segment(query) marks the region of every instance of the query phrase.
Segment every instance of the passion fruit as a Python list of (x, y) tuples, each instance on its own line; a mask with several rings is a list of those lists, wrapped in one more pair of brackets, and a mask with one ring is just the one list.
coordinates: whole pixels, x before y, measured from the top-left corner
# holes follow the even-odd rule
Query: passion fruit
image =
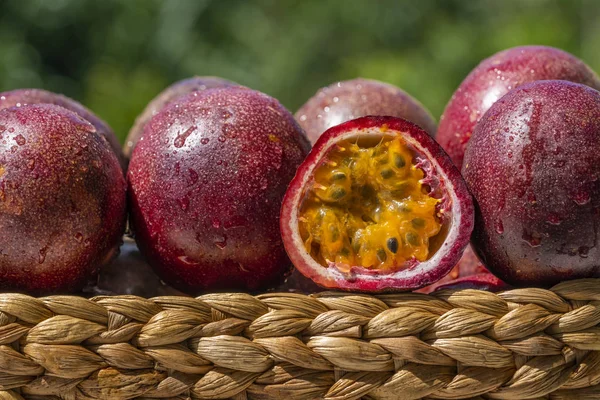
[(161, 109), (174, 100), (182, 96), (195, 91), (201, 91), (213, 88), (239, 86), (239, 85), (231, 81), (217, 77), (207, 76), (196, 76), (178, 81), (167, 87), (152, 100), (148, 104), (140, 115), (136, 119), (134, 124), (127, 136), (123, 150), (125, 157), (130, 158), (134, 148), (141, 136), (145, 126), (152, 117), (158, 113)]
[(296, 170), (309, 151), (310, 144), (291, 114), (275, 99), (254, 90), (230, 87), (191, 93), (166, 106), (148, 123), (131, 159), (128, 175), (130, 186), (131, 224), (139, 247), (159, 275), (166, 283), (188, 293), (222, 289), (252, 291), (272, 287), (284, 279), (291, 268), (279, 232), (279, 211), (284, 193)]
[(321, 136), (291, 182), (284, 198), (281, 214), (281, 231), (287, 253), (297, 269), (316, 283), (324, 287), (368, 292), (376, 292), (415, 289), (430, 284), (448, 273), (458, 261), (468, 243), (473, 226), (473, 206), (471, 197), (460, 174), (440, 147), (424, 130), (405, 120), (393, 117), (363, 117), (331, 128)]
[(398, 117), (406, 119), (418, 125), (432, 136), (435, 134), (436, 126), (434, 119), (426, 108), (417, 100), (399, 88), (390, 84), (374, 80), (358, 78), (346, 81), (338, 82), (321, 89), (300, 108), (295, 115), (301, 126), (305, 131), (310, 141), (314, 144), (323, 132), (332, 127), (346, 121), (365, 116), (374, 115), (381, 115)]
[(0, 109), (14, 107), (18, 107), (29, 104), (53, 104), (67, 109), (74, 112), (92, 124), (95, 128), (97, 133), (106, 139), (119, 161), (123, 169), (126, 170), (126, 164), (119, 141), (109, 125), (80, 103), (66, 96), (40, 89), (18, 89), (0, 93)]
[[(483, 273), (475, 275), (469, 276), (456, 279), (438, 286), (431, 292), (435, 292), (443, 290), (454, 290), (473, 289), (493, 292), (497, 292), (510, 289), (511, 287), (491, 273)], [(429, 291), (424, 293), (430, 293)]]
[(126, 182), (116, 156), (107, 143), (90, 123), (71, 111), (54, 105), (40, 104), (9, 108), (0, 111), (0, 289), (36, 294), (74, 291), (82, 287), (117, 253), (126, 221)]
[(470, 244), (465, 249), (461, 258), (459, 261), (449, 273), (436, 282), (420, 289), (416, 292), (426, 293), (430, 293), (439, 287), (463, 278), (481, 274), (490, 274), (489, 270), (482, 264), (475, 254)]
[(600, 92), (586, 86), (565, 81), (539, 81), (520, 86), (507, 94), (492, 106), (477, 125), (466, 151), (463, 174), (476, 201), (476, 222), (472, 243), (477, 254), (494, 275), (515, 286), (547, 286), (569, 279), (600, 276), (600, 251), (597, 245), (600, 222)]
[(597, 75), (582, 61), (569, 53), (555, 48), (543, 46), (521, 46), (502, 51), (482, 61), (465, 79), (453, 95), (446, 108), (440, 120), (436, 138), (458, 168), (462, 166), (466, 146), (474, 130), (476, 123), (490, 107), (495, 102), (512, 89), (529, 82), (540, 80), (566, 80), (587, 85), (600, 90), (600, 81)]

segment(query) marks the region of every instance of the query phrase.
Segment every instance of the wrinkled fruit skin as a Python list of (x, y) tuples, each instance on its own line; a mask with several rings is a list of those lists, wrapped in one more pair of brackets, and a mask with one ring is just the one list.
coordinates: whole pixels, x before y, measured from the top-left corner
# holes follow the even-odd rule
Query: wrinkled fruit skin
[(105, 140), (97, 134), (93, 126), (73, 112), (53, 105), (42, 104), (10, 108), (0, 111), (0, 288), (33, 294), (67, 292), (79, 289), (97, 273), (98, 268), (105, 264), (117, 253), (125, 223), (126, 211), (126, 183), (117, 158)]
[(216, 77), (207, 76), (197, 77), (193, 77), (178, 81), (166, 88), (153, 99), (145, 108), (141, 114), (137, 117), (133, 126), (129, 132), (123, 147), (123, 153), (128, 160), (131, 156), (133, 151), (143, 132), (145, 126), (151, 118), (159, 112), (165, 106), (178, 98), (195, 91), (202, 91), (207, 89), (223, 87), (233, 87), (239, 85), (231, 81)]
[(96, 132), (107, 140), (110, 146), (117, 157), (124, 171), (126, 170), (126, 164), (119, 141), (109, 125), (97, 116), (90, 110), (78, 102), (66, 96), (40, 89), (17, 89), (15, 90), (0, 93), (0, 109), (8, 108), (20, 105), (35, 104), (53, 104), (67, 109), (74, 112), (89, 122), (96, 128)]
[(476, 256), (471, 246), (470, 245), (466, 247), (460, 260), (448, 274), (441, 279), (434, 283), (418, 290), (416, 292), (425, 293), (430, 293), (436, 290), (438, 287), (457, 280), (475, 275), (484, 274), (489, 274), (489, 272)]
[(466, 146), (475, 128), (476, 123), (490, 107), (494, 103), (512, 89), (529, 82), (540, 80), (566, 80), (587, 85), (600, 90), (600, 81), (597, 75), (583, 62), (567, 52), (554, 48), (542, 46), (523, 46), (509, 49), (500, 52), (481, 62), (465, 79), (453, 95), (440, 120), (436, 138), (458, 168), (462, 167)]
[(336, 83), (321, 89), (300, 108), (295, 115), (301, 126), (305, 131), (310, 141), (314, 144), (324, 131), (332, 127), (353, 119), (365, 116), (388, 116), (399, 117), (411, 121), (433, 136), (436, 130), (436, 123), (427, 109), (417, 100), (396, 86), (382, 82), (360, 78)]
[[(349, 291), (368, 292), (392, 292), (412, 290), (427, 286), (443, 277), (457, 264), (469, 242), (473, 226), (473, 207), (472, 198), (459, 172), (438, 144), (423, 130), (411, 122), (396, 117), (363, 117), (339, 125), (329, 129), (320, 137), (298, 170), (285, 195), (281, 211), (281, 232), (285, 247), (290, 259), (298, 271), (322, 287)], [(401, 135), (413, 145), (421, 156), (428, 155), (423, 163), (431, 183), (440, 180), (440, 187), (444, 193), (443, 201), (446, 218), (451, 221), (450, 231), (440, 249), (427, 260), (423, 262), (412, 260), (408, 268), (398, 271), (370, 270), (360, 266), (352, 266), (350, 272), (345, 272), (333, 266), (325, 267), (314, 260), (306, 250), (298, 229), (298, 210), (303, 197), (305, 188), (313, 178), (313, 172), (335, 144), (348, 138), (382, 131), (387, 135)]]
[(510, 289), (510, 286), (490, 273), (482, 273), (475, 275), (469, 276), (456, 279), (438, 286), (433, 292), (444, 290), (454, 290), (473, 289), (493, 292), (497, 292)]
[(478, 124), (466, 152), (463, 175), (476, 201), (476, 225), (471, 243), (481, 259), (494, 275), (515, 286), (547, 286), (569, 279), (600, 276), (600, 251), (597, 245), (600, 216), (600, 106), (600, 92), (586, 86), (563, 81), (540, 81), (524, 85), (512, 91), (491, 107)]
[(148, 123), (132, 157), (128, 174), (130, 186), (131, 224), (139, 247), (163, 281), (187, 293), (195, 293), (207, 290), (259, 290), (271, 287), (283, 280), (291, 268), (279, 232), (279, 211), (284, 193), (298, 166), (309, 151), (309, 142), (291, 114), (276, 100), (259, 92), (243, 88), (222, 88), (192, 93), (167, 106)]

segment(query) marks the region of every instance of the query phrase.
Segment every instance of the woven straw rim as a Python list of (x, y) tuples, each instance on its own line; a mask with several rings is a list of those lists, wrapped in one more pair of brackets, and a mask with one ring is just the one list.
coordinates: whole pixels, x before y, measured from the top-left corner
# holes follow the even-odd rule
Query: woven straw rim
[(476, 290), (442, 291), (432, 295), (410, 293), (373, 296), (353, 294), (323, 293), (310, 296), (286, 293), (272, 293), (255, 296), (239, 293), (209, 294), (196, 298), (170, 296), (145, 299), (133, 296), (101, 296), (90, 299), (72, 296), (52, 296), (39, 299), (19, 294), (1, 294), (0, 302), (0, 399), (42, 398), (63, 399), (197, 398), (202, 399), (325, 399), (330, 400), (373, 399), (597, 399), (600, 394), (600, 278), (564, 282), (551, 289), (516, 289), (495, 294)]

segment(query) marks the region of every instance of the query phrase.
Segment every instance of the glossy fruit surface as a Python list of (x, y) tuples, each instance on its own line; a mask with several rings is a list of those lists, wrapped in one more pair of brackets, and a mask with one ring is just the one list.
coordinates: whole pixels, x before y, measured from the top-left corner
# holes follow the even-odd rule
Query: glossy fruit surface
[(463, 175), (476, 201), (476, 224), (472, 241), (473, 246), (485, 265), (497, 276), (508, 283), (517, 286), (547, 286), (569, 279), (600, 276), (600, 251), (597, 246), (600, 221), (600, 93), (586, 86), (565, 81), (538, 81), (515, 88), (491, 107), (478, 124), (466, 152)]
[(131, 222), (138, 245), (162, 279), (176, 288), (191, 293), (209, 290), (263, 290), (283, 281), (291, 266), (284, 249), (279, 231), (279, 211), (286, 188), (311, 146), (291, 114), (275, 99), (256, 91), (240, 87), (213, 89), (189, 94), (164, 108), (146, 126), (144, 133), (133, 154), (128, 174), (130, 184)]
[(468, 276), (456, 279), (438, 286), (435, 288), (434, 292), (445, 290), (454, 290), (471, 289), (482, 290), (492, 292), (496, 292), (504, 290), (509, 290), (510, 286), (490, 273), (482, 273), (476, 275)]
[(371, 292), (415, 289), (434, 282), (449, 272), (458, 261), (468, 243), (473, 225), (473, 209), (472, 200), (458, 171), (436, 142), (424, 131), (410, 122), (395, 117), (363, 117), (331, 128), (319, 139), (291, 182), (283, 202), (281, 217), (281, 230), (286, 250), (297, 270), (323, 287)]
[(525, 83), (540, 80), (566, 80), (587, 85), (600, 90), (600, 79), (585, 63), (569, 53), (555, 48), (543, 46), (522, 46), (504, 50), (482, 61), (465, 79), (453, 95), (440, 120), (436, 138), (458, 168), (462, 166), (466, 146), (474, 130), (476, 123), (490, 107), (494, 103), (509, 91)]
[(125, 225), (126, 209), (125, 204), (126, 184), (117, 158), (107, 143), (90, 123), (71, 111), (53, 105), (39, 104), (11, 108), (0, 111), (0, 289), (36, 294), (66, 292), (78, 289), (96, 274), (97, 270), (116, 254)]
[(436, 125), (434, 119), (420, 102), (399, 88), (390, 84), (378, 81), (359, 78), (346, 81), (338, 82), (321, 89), (300, 108), (295, 115), (313, 145), (324, 131), (334, 126), (350, 120), (365, 116), (390, 116), (403, 118), (415, 123), (431, 135), (435, 135)]
[(475, 254), (470, 244), (465, 249), (461, 258), (448, 274), (436, 282), (420, 289), (416, 292), (425, 293), (430, 293), (436, 290), (438, 287), (460, 279), (470, 277), (470, 276), (489, 273), (487, 269), (480, 261)]
[(137, 117), (133, 126), (129, 132), (124, 145), (123, 150), (125, 157), (130, 158), (137, 143), (141, 136), (145, 126), (151, 118), (159, 112), (163, 107), (180, 97), (192, 92), (221, 87), (228, 87), (239, 86), (238, 84), (221, 78), (208, 76), (195, 76), (174, 83), (166, 88), (153, 99), (148, 104), (141, 114)]
[(29, 104), (53, 104), (67, 109), (74, 112), (92, 124), (96, 129), (97, 133), (106, 139), (119, 160), (122, 166), (125, 170), (125, 161), (119, 141), (112, 130), (109, 125), (80, 103), (66, 96), (40, 89), (18, 89), (0, 93), (0, 109), (3, 109), (18, 106), (18, 107)]

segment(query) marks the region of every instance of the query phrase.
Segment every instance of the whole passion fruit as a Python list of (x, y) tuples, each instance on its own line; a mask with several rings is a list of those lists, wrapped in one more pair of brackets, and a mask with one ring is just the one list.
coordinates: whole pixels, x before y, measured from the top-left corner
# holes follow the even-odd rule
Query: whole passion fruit
[(369, 292), (415, 289), (430, 284), (448, 273), (460, 258), (464, 249), (468, 244), (473, 226), (473, 206), (471, 197), (459, 172), (436, 142), (424, 131), (410, 122), (394, 117), (362, 117), (327, 130), (317, 142), (292, 181), (284, 198), (281, 215), (281, 230), (286, 250), (296, 269), (323, 287)]
[(597, 245), (600, 222), (600, 92), (586, 86), (565, 81), (537, 81), (514, 89), (493, 105), (477, 125), (466, 152), (463, 173), (476, 201), (476, 224), (472, 240), (473, 247), (489, 270), (507, 283), (517, 286), (530, 285), (547, 286), (569, 279), (600, 276), (600, 251)]
[(305, 131), (310, 141), (314, 144), (323, 132), (332, 127), (356, 118), (372, 115), (381, 115), (399, 117), (410, 121), (418, 125), (432, 136), (435, 134), (436, 126), (434, 119), (421, 103), (398, 87), (379, 81), (360, 78), (346, 81), (338, 82), (321, 89), (300, 108), (295, 115), (301, 126)]
[(310, 144), (291, 114), (275, 99), (254, 90), (239, 87), (214, 89), (188, 94), (165, 107), (148, 123), (131, 159), (128, 175), (130, 184), (131, 224), (141, 251), (165, 282), (185, 292), (194, 293), (206, 290), (226, 289), (257, 290), (271, 287), (284, 279), (291, 266), (284, 249), (279, 231), (279, 211), (284, 193), (296, 170), (310, 149)]
[(126, 183), (117, 158), (107, 143), (90, 123), (71, 111), (54, 105), (38, 104), (0, 110), (0, 289), (15, 290), (34, 294), (72, 291), (80, 288), (95, 275), (99, 267), (107, 263), (118, 250), (126, 219)]
[(155, 97), (145, 108), (141, 114), (137, 117), (133, 126), (129, 132), (125, 142), (123, 150), (125, 157), (130, 158), (134, 148), (141, 136), (145, 126), (151, 118), (159, 112), (164, 107), (176, 99), (189, 93), (213, 88), (239, 86), (238, 84), (221, 78), (209, 76), (195, 76), (174, 83), (166, 88)]
[(119, 161), (124, 170), (126, 169), (126, 164), (119, 141), (109, 125), (97, 116), (90, 110), (78, 102), (66, 96), (40, 89), (18, 89), (0, 93), (0, 109), (14, 107), (18, 107), (29, 104), (52, 104), (60, 106), (74, 112), (92, 124), (95, 128), (97, 133), (106, 139)]
[(440, 119), (439, 127), (435, 138), (449, 155), (456, 166), (461, 169), (466, 146), (474, 130), (476, 123), (490, 107), (495, 102), (512, 89), (522, 84), (539, 80), (566, 80), (587, 85), (600, 90), (600, 81), (597, 75), (583, 62), (574, 56), (566, 52), (555, 48), (543, 46), (521, 46), (502, 51), (481, 62), (465, 79), (453, 95)]

